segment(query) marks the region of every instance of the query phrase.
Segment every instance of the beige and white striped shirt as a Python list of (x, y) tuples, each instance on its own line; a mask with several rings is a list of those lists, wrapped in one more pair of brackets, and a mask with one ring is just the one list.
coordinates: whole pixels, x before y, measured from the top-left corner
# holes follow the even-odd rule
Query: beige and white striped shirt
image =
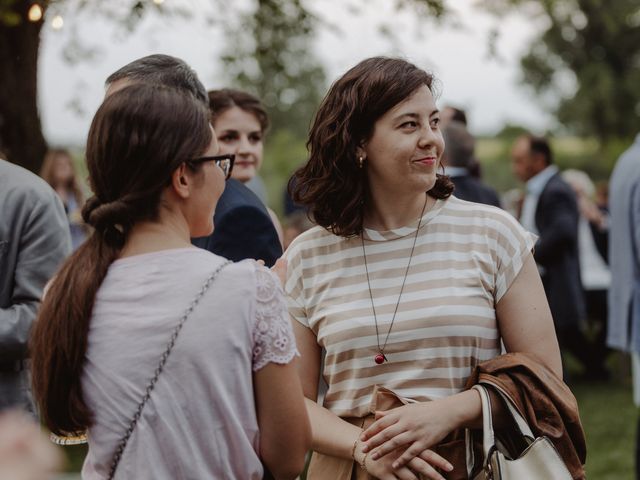
[(320, 227), (315, 227), (299, 236), (287, 250), (288, 269), (286, 287), (291, 317), (314, 331), (319, 345), (326, 350), (323, 376), (329, 387), (324, 402), (325, 407), (341, 417), (367, 415), (374, 384), (384, 386), (405, 397), (421, 401), (452, 395), (461, 390), (475, 365), (500, 354), (500, 340), (494, 307), (515, 279), (534, 244), (534, 239), (507, 213), (494, 207), (468, 202), (452, 197), (438, 202), (424, 216), (394, 323), (384, 353), (389, 361), (379, 366), (373, 361), (389, 330), (413, 243), (418, 221), (406, 227), (388, 231), (365, 230), (364, 235), (368, 267), (379, 332), (377, 337), (360, 237), (348, 238), (337, 236)]

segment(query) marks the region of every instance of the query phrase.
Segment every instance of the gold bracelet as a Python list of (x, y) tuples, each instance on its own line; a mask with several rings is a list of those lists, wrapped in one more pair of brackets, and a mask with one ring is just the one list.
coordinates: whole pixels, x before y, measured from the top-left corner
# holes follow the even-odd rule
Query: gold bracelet
[(354, 442), (351, 451), (351, 458), (357, 462), (357, 461), (355, 458), (355, 452), (357, 444), (359, 439), (357, 438)]
[(366, 452), (363, 457), (362, 462), (360, 465), (363, 470), (365, 474), (369, 474), (368, 473), (366, 466), (366, 460), (369, 452)]

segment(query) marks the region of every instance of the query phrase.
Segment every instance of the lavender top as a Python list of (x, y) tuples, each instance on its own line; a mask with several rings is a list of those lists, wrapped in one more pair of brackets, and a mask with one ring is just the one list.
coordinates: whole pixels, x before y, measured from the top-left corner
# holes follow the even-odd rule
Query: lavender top
[[(252, 380), (252, 374), (270, 362), (288, 364), (297, 352), (279, 280), (269, 271), (249, 259), (224, 268), (188, 318), (122, 457), (115, 479), (160, 479), (261, 479), (264, 471), (259, 458), (259, 435)], [(129, 257), (114, 262), (97, 294), (88, 339), (88, 347), (82, 385), (85, 400), (95, 415), (95, 422), (88, 432), (89, 450), (82, 471), (82, 479), (102, 479), (107, 477), (113, 454), (131, 419), (158, 364), (173, 330), (209, 275), (223, 262), (223, 258), (196, 248), (183, 248)]]

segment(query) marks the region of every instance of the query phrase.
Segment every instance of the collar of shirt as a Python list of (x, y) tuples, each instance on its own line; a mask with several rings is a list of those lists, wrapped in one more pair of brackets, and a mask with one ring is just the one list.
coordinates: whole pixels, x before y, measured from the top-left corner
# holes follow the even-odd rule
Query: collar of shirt
[(526, 184), (527, 194), (532, 195), (539, 196), (552, 176), (558, 172), (558, 167), (554, 165), (550, 165), (544, 169), (528, 180)]
[(445, 166), (445, 175), (449, 176), (450, 177), (458, 177), (465, 176), (469, 174), (468, 169), (464, 167), (449, 166)]

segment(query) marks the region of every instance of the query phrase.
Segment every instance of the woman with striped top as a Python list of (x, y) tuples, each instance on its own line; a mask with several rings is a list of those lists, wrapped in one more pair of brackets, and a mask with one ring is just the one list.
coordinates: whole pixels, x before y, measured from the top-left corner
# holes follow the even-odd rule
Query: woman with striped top
[[(561, 362), (552, 320), (531, 250), (535, 240), (501, 209), (460, 200), (451, 195), (454, 186), (437, 172), (444, 147), (433, 93), (434, 79), (430, 74), (401, 59), (371, 58), (359, 63), (333, 84), (318, 111), (309, 135), (310, 160), (295, 175), (294, 200), (308, 207), (318, 225), (296, 238), (285, 254), (289, 264), (286, 290), (301, 360), (299, 367), (313, 432), (313, 455), (308, 478), (343, 478), (418, 479), (456, 478), (465, 465), (453, 465), (432, 450), (457, 428), (481, 424), (481, 401), (477, 392), (462, 389), (476, 364), (501, 354), (501, 340), (507, 352), (530, 352), (560, 376)], [(387, 394), (407, 404), (386, 414), (388, 427), (373, 442), (361, 434)], [(325, 353), (322, 375), (328, 386), (322, 405), (316, 403), (323, 349)], [(390, 438), (394, 439), (369, 453), (366, 448)], [(328, 474), (330, 464), (341, 465)]]

